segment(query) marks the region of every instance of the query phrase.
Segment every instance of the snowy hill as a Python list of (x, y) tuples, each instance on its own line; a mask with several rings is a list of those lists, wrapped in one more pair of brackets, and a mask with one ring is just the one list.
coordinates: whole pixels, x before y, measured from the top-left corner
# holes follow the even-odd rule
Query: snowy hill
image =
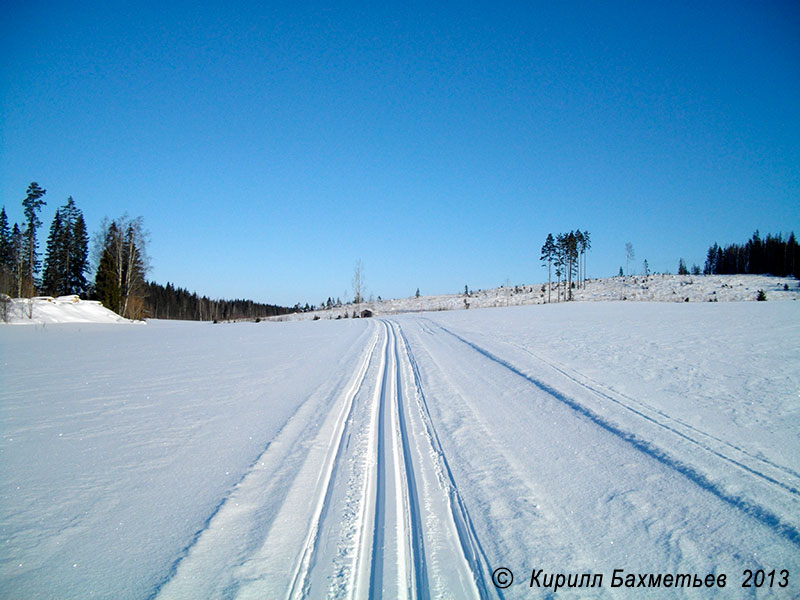
[(135, 322), (124, 318), (102, 306), (100, 302), (94, 301), (81, 300), (77, 296), (47, 297), (37, 297), (30, 299), (12, 299), (4, 295), (0, 300), (0, 322), (14, 325), (35, 324), (76, 323), (133, 323)]
[[(643, 301), (666, 302), (704, 302), (757, 301), (758, 290), (764, 290), (767, 301), (796, 300), (800, 294), (800, 283), (797, 279), (762, 275), (664, 275), (618, 277), (588, 280), (584, 289), (573, 289), (574, 301)], [(469, 295), (459, 294), (413, 297), (362, 303), (359, 307), (348, 305), (330, 309), (270, 318), (279, 321), (291, 320), (334, 319), (350, 316), (359, 311), (368, 310), (377, 316), (414, 312), (427, 312), (462, 309), (544, 304), (547, 300), (547, 283), (499, 287), (488, 290), (470, 291)], [(552, 304), (557, 302), (556, 285), (553, 281), (551, 295)]]

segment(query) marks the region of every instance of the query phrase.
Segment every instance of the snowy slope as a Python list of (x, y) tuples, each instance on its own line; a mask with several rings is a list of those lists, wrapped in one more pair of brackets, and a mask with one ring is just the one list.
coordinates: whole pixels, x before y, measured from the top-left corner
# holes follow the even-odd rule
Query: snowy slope
[(11, 299), (7, 297), (2, 297), (0, 323), (15, 324), (33, 324), (37, 325), (61, 323), (132, 323), (132, 322), (103, 307), (100, 302), (94, 301), (81, 300), (76, 296), (64, 296), (59, 298), (47, 297), (40, 297), (29, 299)]
[[(0, 560), (0, 587), (8, 597), (109, 598), (544, 598), (552, 589), (529, 588), (531, 572), (603, 574), (603, 586), (558, 592), (568, 597), (642, 597), (641, 590), (611, 587), (612, 572), (727, 574), (727, 588), (652, 590), (645, 597), (798, 597), (800, 564), (800, 306), (797, 302), (691, 303), (594, 302), (403, 315), (387, 319), (224, 325), (154, 322), (142, 328), (52, 326), (0, 329), (3, 386), (0, 392), (0, 525), (5, 549)], [(744, 569), (788, 570), (788, 587), (741, 588)], [(492, 572), (501, 566), (514, 571), (514, 585), (502, 591), (492, 584)]]
[[(650, 275), (587, 280), (584, 288), (573, 288), (573, 300), (578, 301), (644, 301), (667, 302), (711, 302), (756, 301), (759, 290), (763, 290), (768, 301), (796, 300), (800, 295), (800, 282), (793, 278), (774, 277), (767, 275), (712, 275), (706, 276)], [(413, 312), (426, 312), (495, 307), (504, 307), (548, 303), (547, 283), (533, 285), (523, 284), (469, 292), (468, 296), (463, 293), (449, 295), (425, 296), (366, 302), (357, 306), (350, 305), (312, 312), (272, 317), (275, 321), (323, 319), (336, 319), (368, 308), (378, 317)], [(550, 295), (550, 303), (558, 303), (557, 285), (553, 280)], [(562, 298), (565, 291), (562, 284)]]

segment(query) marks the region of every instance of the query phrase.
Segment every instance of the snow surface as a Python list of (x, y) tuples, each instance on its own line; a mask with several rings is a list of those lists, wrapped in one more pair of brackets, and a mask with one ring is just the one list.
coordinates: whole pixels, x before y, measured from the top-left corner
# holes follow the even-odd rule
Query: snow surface
[[(148, 327), (70, 324), (1, 329), (0, 450), (0, 596), (24, 598), (529, 598), (552, 590), (529, 589), (530, 571), (603, 574), (603, 587), (558, 591), (568, 597), (642, 597), (641, 590), (610, 587), (612, 572), (727, 574), (728, 587), (649, 591), (644, 597), (798, 597), (800, 565), (800, 304), (795, 302), (677, 303), (589, 302), (402, 315), (381, 319), (222, 325), (151, 321)], [(743, 569), (789, 570), (789, 588), (740, 588)], [(499, 566), (514, 571), (514, 585), (500, 592), (490, 577)]]

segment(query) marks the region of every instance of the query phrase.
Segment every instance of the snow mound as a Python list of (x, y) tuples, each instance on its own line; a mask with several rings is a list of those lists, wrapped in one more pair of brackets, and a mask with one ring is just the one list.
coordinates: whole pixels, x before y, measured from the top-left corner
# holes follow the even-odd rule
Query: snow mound
[(136, 322), (124, 318), (104, 307), (97, 301), (81, 300), (78, 296), (72, 295), (55, 298), (47, 296), (30, 298), (13, 299), (3, 295), (0, 299), (0, 322), (14, 325), (37, 324), (41, 325), (63, 323), (132, 323)]

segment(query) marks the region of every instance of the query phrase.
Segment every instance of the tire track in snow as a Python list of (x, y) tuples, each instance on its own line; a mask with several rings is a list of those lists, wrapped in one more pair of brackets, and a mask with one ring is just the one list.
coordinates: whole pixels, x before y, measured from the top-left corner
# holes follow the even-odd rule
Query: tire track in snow
[(637, 450), (677, 472), (704, 490), (714, 495), (725, 503), (757, 520), (796, 546), (800, 547), (800, 530), (794, 525), (785, 521), (781, 516), (770, 509), (742, 496), (729, 492), (694, 467), (677, 459), (662, 449), (633, 433), (624, 430), (579, 402), (533, 376), (506, 360), (437, 323), (433, 323), (439, 328), (486, 358), (502, 366), (554, 398), (591, 422), (629, 444)]

